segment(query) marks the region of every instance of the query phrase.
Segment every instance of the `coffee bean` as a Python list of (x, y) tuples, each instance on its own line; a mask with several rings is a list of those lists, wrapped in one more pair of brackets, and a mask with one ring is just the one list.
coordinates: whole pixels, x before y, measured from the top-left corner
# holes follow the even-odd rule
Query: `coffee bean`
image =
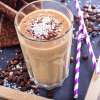
[(92, 22), (88, 22), (87, 25), (87, 27), (89, 27), (93, 28), (94, 23)]
[(4, 80), (3, 79), (5, 78), (3, 74), (1, 72), (0, 75), (0, 79)]
[(86, 27), (87, 27), (89, 22), (88, 19), (84, 19)]
[(97, 23), (100, 23), (100, 18), (98, 18), (96, 19)]
[(24, 58), (23, 59), (23, 54), (22, 54), (20, 56), (19, 54), (19, 59), (21, 62)]
[(21, 87), (24, 87), (25, 86), (25, 82), (23, 81), (21, 81), (20, 84)]
[(93, 28), (92, 27), (88, 27), (87, 30), (89, 32), (93, 32)]
[(32, 86), (32, 89), (36, 95), (37, 94), (39, 93), (39, 89), (35, 86)]
[(64, 3), (66, 1), (64, 0), (60, 0), (61, 3)]
[(0, 85), (3, 85), (4, 83), (3, 79), (0, 79)]
[(13, 59), (9, 62), (13, 65), (14, 65), (18, 64), (18, 60), (14, 59)]
[(80, 19), (79, 17), (75, 16), (74, 17), (75, 23), (79, 23)]
[(27, 89), (24, 85), (24, 87), (21, 87), (20, 90), (23, 91), (27, 91)]
[(34, 81), (30, 80), (28, 80), (28, 84), (33, 85), (35, 84)]
[(74, 58), (72, 57), (70, 57), (70, 63), (73, 63), (74, 62)]
[(100, 13), (97, 13), (96, 16), (96, 18), (100, 18)]
[(90, 5), (86, 4), (82, 7), (85, 8), (89, 8), (89, 6)]
[(83, 56), (82, 54), (82, 59), (84, 60), (88, 60), (88, 56), (84, 54)]
[(95, 22), (96, 21), (96, 17), (94, 16), (89, 16), (87, 19), (90, 21)]
[(95, 31), (93, 32), (92, 33), (92, 37), (96, 37), (97, 36), (97, 32)]
[(9, 71), (9, 75), (12, 76), (13, 74), (12, 70), (10, 73)]
[(4, 77), (8, 77), (9, 76), (9, 72), (4, 72)]
[(93, 14), (94, 15), (96, 16), (97, 12), (97, 11), (98, 10), (94, 9), (92, 10)]
[(18, 79), (17, 77), (16, 84), (19, 85), (21, 81), (19, 78)]
[(96, 9), (96, 5), (91, 5), (92, 10), (93, 9)]
[(81, 10), (85, 12), (85, 13), (88, 12), (88, 8), (84, 8)]
[(10, 82), (12, 82), (13, 76), (8, 76), (8, 79), (6, 79)]
[(89, 11), (88, 9), (88, 12), (89, 16), (93, 16), (96, 15), (92, 12), (94, 11)]
[(27, 84), (24, 86), (28, 89), (26, 90), (30, 90), (31, 89), (31, 85)]
[(12, 82), (16, 83), (14, 82), (16, 82), (18, 77), (17, 76), (13, 76), (12, 78)]
[(27, 72), (27, 68), (25, 67), (23, 67), (22, 70), (22, 72)]
[(23, 53), (22, 52), (20, 48), (18, 49), (16, 49), (16, 53), (19, 54)]
[(86, 11), (84, 14), (84, 19), (86, 19), (90, 16), (89, 15)]
[(27, 80), (31, 79), (30, 78), (28, 73), (27, 72), (23, 72), (23, 77)]
[(19, 71), (15, 71), (14, 74), (14, 75), (19, 76), (23, 74)]
[(99, 32), (100, 28), (98, 27), (94, 27), (94, 32)]

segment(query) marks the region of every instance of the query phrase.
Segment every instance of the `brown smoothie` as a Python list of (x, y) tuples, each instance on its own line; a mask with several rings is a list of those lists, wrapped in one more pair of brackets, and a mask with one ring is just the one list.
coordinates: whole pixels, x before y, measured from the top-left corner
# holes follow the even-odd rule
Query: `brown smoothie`
[(72, 25), (71, 26), (71, 21), (62, 13), (58, 11), (50, 9), (40, 9), (42, 10), (37, 10), (32, 12), (28, 14), (22, 19), (20, 24), (19, 27), (21, 34), (18, 34), (19, 39), (21, 46), (25, 59), (30, 76), (34, 79), (35, 83), (39, 85), (40, 86), (48, 88), (46, 89), (51, 89), (57, 86), (61, 85), (64, 80), (68, 75), (68, 68), (70, 52), (72, 36), (72, 30), (70, 30)]

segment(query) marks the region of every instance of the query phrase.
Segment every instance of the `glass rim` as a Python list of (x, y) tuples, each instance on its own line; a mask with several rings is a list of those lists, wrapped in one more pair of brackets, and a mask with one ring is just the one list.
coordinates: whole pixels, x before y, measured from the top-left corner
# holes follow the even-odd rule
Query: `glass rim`
[[(57, 40), (61, 38), (67, 34), (69, 31), (70, 33), (70, 31), (73, 27), (74, 20), (73, 15), (71, 11), (68, 7), (69, 6), (66, 6), (63, 4), (57, 1), (53, 0), (37, 0), (35, 1), (34, 1), (25, 5), (21, 8), (20, 9), (17, 13), (15, 17), (15, 22), (14, 20), (15, 27), (18, 31), (18, 34), (22, 35), (23, 37), (29, 40), (39, 42), (48, 42)], [(21, 12), (27, 7), (32, 4), (34, 4), (38, 2), (42, 2), (40, 1), (47, 1), (56, 3), (63, 7), (67, 10), (69, 14), (72, 18), (70, 21), (71, 23), (71, 28), (70, 26), (66, 32), (65, 30), (65, 34), (63, 34), (60, 36), (56, 38), (49, 40), (39, 40), (32, 38), (30, 38), (26, 36), (21, 32), (20, 31), (18, 27), (18, 18)], [(54, 10), (56, 10), (55, 8)], [(62, 13), (62, 12), (61, 11), (61, 13)], [(66, 15), (65, 14), (65, 16), (66, 16)], [(68, 17), (68, 19), (69, 19), (69, 18)]]

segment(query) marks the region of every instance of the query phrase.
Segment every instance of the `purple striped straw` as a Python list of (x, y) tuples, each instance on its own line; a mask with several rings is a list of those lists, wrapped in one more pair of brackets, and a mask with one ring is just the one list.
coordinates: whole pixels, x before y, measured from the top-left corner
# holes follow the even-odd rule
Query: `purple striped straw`
[[(87, 43), (90, 55), (92, 57), (93, 67), (94, 68), (96, 68), (96, 58), (94, 54), (90, 40), (87, 30), (85, 24), (83, 16), (83, 13), (80, 8), (78, 0), (74, 0), (76, 5), (76, 8), (78, 12), (78, 16), (80, 17), (80, 26), (83, 30), (83, 34), (87, 35), (86, 36), (86, 43)], [(97, 72), (97, 71), (96, 70), (96, 72)]]
[(81, 47), (82, 41), (81, 43), (82, 36), (81, 35), (83, 34), (81, 34), (83, 30), (81, 30), (76, 33), (78, 34), (77, 41), (77, 50), (76, 61), (75, 72), (75, 76), (74, 83), (75, 81), (74, 90), (74, 98), (77, 98), (78, 97), (78, 93), (79, 81), (79, 75), (80, 65), (80, 61), (81, 51)]
[[(80, 8), (79, 1), (77, 0), (73, 0), (75, 1), (75, 5), (78, 12), (78, 16), (80, 17), (80, 22), (79, 31), (83, 29), (83, 34), (86, 35), (86, 42), (88, 46), (89, 52), (92, 59), (93, 64), (93, 68), (96, 69), (96, 72), (100, 72), (98, 70), (98, 68), (96, 68), (96, 60), (92, 47), (89, 36), (88, 37), (88, 33), (86, 29), (85, 22), (84, 23), (83, 13)], [(76, 65), (75, 72), (76, 72), (75, 79), (74, 93), (74, 98), (78, 98), (78, 88), (79, 80), (78, 82), (79, 78), (79, 70), (76, 70), (77, 69), (80, 67), (80, 62), (79, 58), (80, 60), (80, 55), (81, 53), (80, 52), (82, 51), (78, 50), (79, 49), (81, 48), (78, 48), (78, 46), (77, 47), (77, 54), (78, 52), (76, 59)], [(78, 45), (81, 47), (81, 43), (80, 42), (82, 41), (78, 41), (78, 42), (77, 46)], [(82, 35), (80, 35), (77, 37), (80, 38), (78, 37)], [(82, 33), (78, 33), (80, 34)]]

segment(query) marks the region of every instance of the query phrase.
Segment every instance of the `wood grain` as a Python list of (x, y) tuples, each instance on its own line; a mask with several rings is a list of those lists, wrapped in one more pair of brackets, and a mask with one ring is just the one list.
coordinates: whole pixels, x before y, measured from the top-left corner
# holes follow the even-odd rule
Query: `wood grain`
[(31, 94), (33, 95), (23, 92), (22, 92), (18, 90), (16, 90), (2, 86), (0, 86), (0, 97), (3, 98), (10, 100), (51, 100), (53, 99), (49, 99), (42, 97), (38, 96), (34, 94)]

